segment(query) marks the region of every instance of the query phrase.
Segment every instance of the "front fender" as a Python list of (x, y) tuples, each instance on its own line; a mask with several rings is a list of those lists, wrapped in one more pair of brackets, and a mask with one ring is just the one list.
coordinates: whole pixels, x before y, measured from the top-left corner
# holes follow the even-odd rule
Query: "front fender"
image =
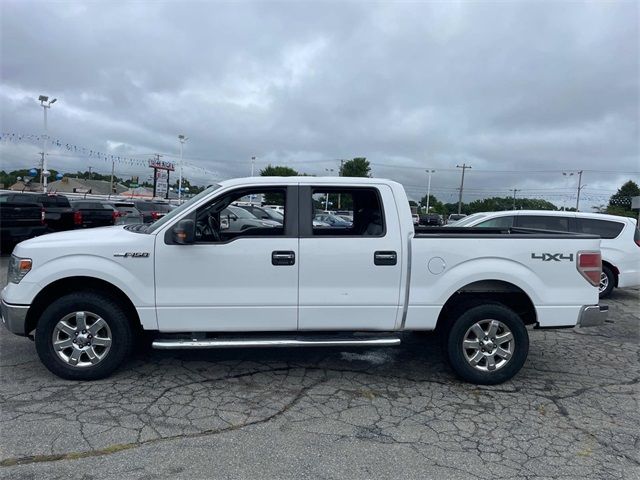
[[(125, 258), (112, 259), (90, 254), (72, 254), (59, 257), (48, 261), (41, 265), (34, 265), (34, 269), (27, 274), (23, 280), (26, 287), (35, 285), (39, 288), (25, 288), (24, 292), (29, 292), (30, 298), (25, 298), (23, 303), (30, 303), (38, 292), (55, 281), (66, 278), (79, 276), (95, 278), (112, 284), (124, 292), (131, 301), (135, 307), (154, 307), (155, 303), (154, 288), (154, 275), (152, 259), (148, 258)], [(22, 281), (15, 289), (21, 289)]]

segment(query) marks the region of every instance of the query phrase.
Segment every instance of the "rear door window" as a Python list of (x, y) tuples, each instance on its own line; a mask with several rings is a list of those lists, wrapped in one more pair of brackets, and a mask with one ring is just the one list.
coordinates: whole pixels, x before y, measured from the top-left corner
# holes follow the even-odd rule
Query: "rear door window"
[(560, 231), (567, 232), (569, 229), (570, 217), (534, 215), (522, 215), (517, 217), (517, 226), (519, 227), (537, 229)]
[(605, 239), (611, 239), (615, 238), (620, 234), (624, 227), (624, 223), (606, 220), (581, 218), (577, 218), (577, 231), (581, 233), (597, 235)]
[(514, 216), (502, 216), (504, 217), (499, 217), (488, 220), (481, 222), (474, 226), (478, 227), (491, 228), (512, 228), (514, 221)]

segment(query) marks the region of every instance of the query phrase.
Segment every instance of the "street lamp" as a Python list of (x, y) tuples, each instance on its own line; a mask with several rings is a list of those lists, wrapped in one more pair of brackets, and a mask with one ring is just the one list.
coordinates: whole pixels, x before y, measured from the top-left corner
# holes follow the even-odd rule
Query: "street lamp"
[(44, 95), (40, 95), (38, 99), (43, 107), (44, 119), (43, 151), (42, 153), (41, 182), (43, 186), (43, 192), (46, 193), (47, 191), (47, 181), (49, 173), (47, 169), (46, 150), (47, 139), (48, 135), (47, 126), (47, 109), (51, 108), (51, 105), (58, 100), (55, 98), (49, 101), (49, 97)]
[(431, 177), (432, 173), (435, 173), (436, 171), (432, 169), (427, 169), (426, 171), (428, 175), (428, 184), (427, 199), (427, 203), (426, 207), (427, 211), (426, 213), (429, 214), (430, 193)]
[(178, 194), (178, 200), (180, 204), (181, 198), (182, 186), (183, 164), (183, 144), (189, 139), (182, 134), (179, 134), (178, 137), (180, 144), (180, 160), (179, 171)]

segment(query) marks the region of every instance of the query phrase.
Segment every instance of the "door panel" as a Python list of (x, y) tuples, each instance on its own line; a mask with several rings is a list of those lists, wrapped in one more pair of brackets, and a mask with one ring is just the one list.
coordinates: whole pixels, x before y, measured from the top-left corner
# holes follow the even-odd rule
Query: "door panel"
[[(274, 198), (274, 191), (282, 193), (286, 191), (286, 210), (294, 214), (285, 216), (285, 223), (278, 234), (275, 227), (258, 223), (258, 227), (225, 235), (233, 229), (222, 230), (220, 217), (205, 223), (212, 228), (218, 225), (220, 229), (218, 237), (202, 233), (194, 245), (174, 245), (171, 235), (161, 234), (156, 236), (155, 269), (157, 318), (160, 331), (171, 332), (294, 331), (297, 327), (298, 307), (298, 248), (297, 187), (268, 186), (257, 189), (234, 190), (222, 193), (218, 197), (187, 216), (207, 218), (208, 212), (219, 211), (217, 207), (241, 194), (244, 199), (248, 194), (253, 201), (260, 192), (271, 192), (270, 199)], [(250, 222), (243, 217), (243, 223)]]
[[(395, 205), (391, 190), (386, 186), (376, 186), (379, 190), (384, 210), (386, 229), (383, 237), (355, 236), (302, 235), (300, 239), (299, 330), (393, 330), (400, 305), (400, 291), (402, 246), (396, 212), (387, 208)], [(310, 218), (304, 219), (304, 210), (312, 207), (302, 199), (305, 194), (310, 197), (310, 193), (301, 189), (301, 231), (303, 231), (302, 222), (310, 223)], [(393, 262), (390, 255), (396, 253), (397, 261)]]
[(294, 238), (239, 238), (231, 242), (223, 244), (167, 245), (158, 237), (156, 251), (156, 297), (158, 324), (161, 331), (182, 331), (186, 332), (219, 331), (295, 331), (297, 327), (297, 299), (298, 265), (272, 265), (272, 256), (274, 251), (292, 252), (298, 259), (298, 240)]

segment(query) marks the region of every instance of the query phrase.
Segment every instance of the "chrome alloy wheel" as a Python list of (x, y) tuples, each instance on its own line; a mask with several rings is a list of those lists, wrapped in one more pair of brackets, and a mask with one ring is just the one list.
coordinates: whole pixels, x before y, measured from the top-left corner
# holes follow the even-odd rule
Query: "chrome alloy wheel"
[(497, 320), (491, 319), (485, 319), (477, 322), (470, 327), (464, 335), (463, 344), (463, 350), (465, 358), (470, 365), (474, 368), (483, 371), (495, 371), (505, 366), (512, 357), (515, 347), (515, 343), (513, 335), (510, 329), (503, 323)]
[(603, 292), (608, 288), (609, 284), (609, 279), (605, 272), (601, 272), (600, 280), (599, 285), (599, 293)]
[(79, 367), (88, 367), (96, 365), (105, 358), (110, 349), (112, 341), (111, 331), (106, 321), (96, 314), (84, 311), (78, 311), (65, 316), (56, 324), (52, 336), (52, 342), (54, 350), (59, 358), (70, 366)]

